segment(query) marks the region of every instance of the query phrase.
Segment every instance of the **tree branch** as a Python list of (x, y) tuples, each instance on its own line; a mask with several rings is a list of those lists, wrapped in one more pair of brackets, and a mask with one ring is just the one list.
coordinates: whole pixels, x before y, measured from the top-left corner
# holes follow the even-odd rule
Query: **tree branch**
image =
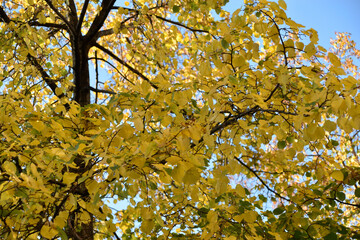
[(76, 4), (75, 4), (74, 0), (69, 0), (69, 4), (70, 12), (71, 13), (70, 16), (70, 21), (75, 25), (77, 25), (78, 21), (77, 14)]
[(56, 28), (66, 30), (67, 28), (65, 24), (48, 23), (40, 23), (36, 21), (32, 21), (27, 23), (31, 26), (47, 27), (52, 28)]
[[(192, 28), (180, 23), (163, 17), (157, 15), (151, 14), (147, 14), (150, 16), (152, 15), (156, 17), (157, 18), (169, 23), (180, 26), (193, 32), (199, 32), (210, 33), (206, 30), (196, 29)], [(116, 9), (120, 8), (125, 9), (129, 11), (137, 13), (137, 14), (141, 12), (140, 11), (136, 9), (127, 8), (123, 7), (115, 6), (116, 7), (112, 7), (112, 9)], [(153, 7), (155, 8), (150, 8), (149, 10), (158, 8), (160, 7)]]
[(83, 21), (89, 2), (89, 0), (85, 0), (83, 7), (81, 11), (80, 15), (76, 28), (76, 32), (80, 32), (80, 31)]
[(197, 32), (210, 33), (207, 30), (195, 29), (187, 26), (178, 22), (170, 20), (171, 19), (167, 19), (157, 15), (153, 15), (157, 18), (169, 23), (182, 27), (189, 30), (193, 32)]
[(104, 93), (113, 94), (117, 94), (114, 92), (109, 90), (101, 89), (97, 89), (90, 86), (89, 89), (94, 92), (99, 93)]
[(270, 95), (263, 101), (265, 102), (269, 101), (273, 95), (280, 86), (280, 85), (278, 82), (275, 87), (271, 92)]
[(158, 89), (159, 87), (150, 81), (150, 79), (145, 76), (140, 72), (134, 68), (132, 67), (127, 63), (123, 60), (121, 59), (112, 52), (104, 47), (100, 45), (97, 43), (95, 43), (94, 46), (98, 48), (104, 52), (109, 55), (121, 64), (137, 75), (141, 78), (149, 83), (154, 89)]
[[(54, 94), (55, 95), (59, 98), (61, 99), (61, 98), (65, 97), (65, 94), (61, 93), (62, 94), (58, 95), (56, 93), (57, 84), (55, 82), (42, 67), (36, 58), (30, 54), (28, 54), (27, 57), (29, 61), (39, 72), (42, 78), (50, 88)], [(2, 18), (5, 23), (10, 23), (11, 20), (7, 15), (1, 6), (0, 7), (0, 14), (1, 20)], [(67, 104), (65, 106), (68, 110), (69, 105)]]
[(6, 13), (0, 5), (0, 14), (1, 22), (9, 23), (11, 21), (9, 17), (8, 17)]
[(111, 29), (107, 29), (97, 32), (95, 36), (95, 39), (97, 39), (101, 37), (113, 34), (114, 32), (113, 28), (109, 28)]
[(51, 0), (45, 0), (46, 2), (49, 6), (56, 14), (57, 16), (61, 18), (68, 27), (71, 32), (74, 33), (75, 33), (75, 29), (73, 29), (73, 27), (68, 21), (56, 8), (52, 3)]
[[(96, 81), (96, 90), (98, 90), (99, 78), (98, 68), (98, 64), (97, 51), (95, 51), (95, 65)], [(98, 92), (96, 92), (95, 101), (96, 105), (97, 104), (98, 96)]]
[(85, 39), (87, 39), (87, 41), (92, 41), (95, 35), (96, 35), (103, 25), (106, 19), (112, 8), (115, 3), (116, 0), (103, 0), (103, 1), (101, 5), (101, 10), (94, 20), (90, 27), (90, 28), (85, 36)]
[[(100, 31), (97, 32), (94, 38), (97, 39), (101, 37), (113, 34), (114, 32), (113, 28), (109, 28), (111, 29), (107, 29)], [(120, 30), (123, 29), (125, 23), (136, 16), (138, 14), (135, 14), (123, 20), (120, 24), (120, 28), (119, 28)]]
[[(108, 64), (113, 68), (127, 81), (133, 85), (135, 85), (133, 82), (128, 79), (118, 70), (116, 66), (115, 66), (110, 62), (102, 58), (99, 58), (98, 56), (97, 60), (100, 60), (106, 62)], [(96, 59), (95, 57), (90, 57), (89, 60)]]
[(286, 67), (288, 64), (288, 62), (286, 54), (286, 48), (282, 37), (280, 31), (280, 29), (275, 20), (268, 14), (264, 11), (260, 10), (260, 12), (261, 12), (269, 18), (271, 19), (271, 20), (274, 24), (278, 32), (281, 43), (283, 47), (283, 51), (285, 63)]
[(218, 131), (223, 129), (229, 125), (236, 122), (237, 121), (242, 117), (246, 116), (247, 115), (251, 115), (260, 110), (258, 105), (257, 105), (252, 108), (246, 111), (240, 113), (236, 115), (232, 116), (220, 124), (211, 129), (210, 134), (213, 134)]
[(247, 168), (250, 172), (254, 174), (257, 179), (264, 185), (266, 189), (274, 194), (278, 197), (289, 202), (293, 202), (291, 200), (285, 197), (284, 197), (274, 190), (269, 187), (255, 171), (248, 166), (237, 157), (234, 157), (240, 164)]
[(55, 89), (56, 91), (57, 86), (54, 80), (50, 78), (50, 77), (48, 74), (42, 67), (39, 63), (36, 58), (29, 54), (27, 56), (28, 59), (31, 63), (40, 73), (42, 77), (47, 84), (53, 92), (54, 94), (60, 98), (64, 97), (66, 95), (64, 94), (56, 95)]

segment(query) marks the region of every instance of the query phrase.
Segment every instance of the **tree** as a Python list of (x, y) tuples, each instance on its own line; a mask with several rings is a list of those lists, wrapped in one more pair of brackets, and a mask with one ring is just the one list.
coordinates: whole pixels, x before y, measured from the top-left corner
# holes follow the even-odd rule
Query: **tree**
[[(342, 50), (330, 52), (317, 44), (318, 39), (316, 30), (306, 28), (287, 17), (285, 1), (246, 0), (242, 8), (230, 14), (222, 8), (228, 0), (195, 1), (165, 0), (134, 0), (118, 6), (115, 0), (90, 1), (58, 0), (5, 1), (0, 8), (0, 63), (1, 67), (0, 126), (0, 235), (2, 239), (224, 239), (346, 239), (360, 237), (358, 220), (360, 191), (358, 187), (360, 176), (358, 151), (360, 123), (358, 85), (359, 75), (350, 75), (354, 62), (342, 64)], [(343, 39), (338, 43), (354, 56), (359, 53), (354, 43)], [(116, 210), (116, 203), (121, 200), (129, 201), (125, 210)], [(109, 72), (99, 74), (99, 68)]]

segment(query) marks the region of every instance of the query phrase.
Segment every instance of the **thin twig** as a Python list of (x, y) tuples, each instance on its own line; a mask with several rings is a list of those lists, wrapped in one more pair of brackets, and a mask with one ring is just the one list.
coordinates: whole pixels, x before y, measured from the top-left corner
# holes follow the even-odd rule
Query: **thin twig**
[(291, 200), (285, 197), (284, 197), (274, 190), (269, 187), (255, 171), (248, 166), (237, 157), (235, 156), (234, 158), (242, 165), (247, 168), (250, 172), (254, 174), (259, 181), (265, 186), (267, 190), (271, 192), (280, 198), (289, 202), (293, 202)]
[[(98, 90), (99, 77), (98, 68), (98, 62), (97, 55), (97, 51), (95, 51), (95, 65), (96, 81), (96, 88), (95, 86), (96, 90), (97, 90)], [(98, 96), (98, 92), (96, 91), (95, 94), (95, 102), (97, 105)]]

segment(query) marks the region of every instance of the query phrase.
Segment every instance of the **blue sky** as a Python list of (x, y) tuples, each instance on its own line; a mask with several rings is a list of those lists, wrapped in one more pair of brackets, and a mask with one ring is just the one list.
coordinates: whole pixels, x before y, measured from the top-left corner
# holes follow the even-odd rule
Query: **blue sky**
[[(358, 49), (360, 46), (360, 0), (285, 0), (288, 7), (286, 12), (288, 17), (308, 28), (312, 28), (318, 31), (319, 35), (319, 44), (328, 49), (330, 46), (330, 38), (335, 38), (335, 32), (348, 32), (352, 34), (352, 39), (356, 41)], [(230, 0), (226, 6), (226, 10), (233, 11), (241, 7), (243, 0)]]

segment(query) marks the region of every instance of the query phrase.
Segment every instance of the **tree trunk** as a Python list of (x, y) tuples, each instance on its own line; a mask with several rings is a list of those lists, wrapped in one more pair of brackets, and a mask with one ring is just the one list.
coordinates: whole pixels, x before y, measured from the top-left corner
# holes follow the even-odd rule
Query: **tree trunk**
[(83, 36), (75, 37), (75, 38), (72, 42), (73, 66), (75, 87), (74, 94), (74, 100), (82, 106), (90, 104), (90, 86), (89, 71), (88, 56), (89, 48), (89, 44), (83, 42)]
[[(89, 72), (88, 55), (90, 43), (84, 41), (84, 39), (79, 32), (79, 36), (74, 36), (71, 40), (72, 48), (73, 68), (75, 89), (74, 92), (74, 99), (82, 108), (90, 103), (90, 79)], [(69, 213), (67, 232), (68, 237), (74, 240), (94, 240), (94, 218), (90, 213), (90, 220), (87, 222), (81, 222), (79, 219), (79, 215), (81, 214), (81, 210), (78, 205), (77, 209)], [(75, 185), (72, 192), (77, 199), (81, 199), (87, 203), (90, 199), (89, 193), (85, 185), (85, 182), (80, 184), (74, 183)], [(76, 169), (68, 169), (68, 171), (79, 173), (79, 177), (89, 169), (82, 156), (79, 155), (73, 160), (77, 167)]]

